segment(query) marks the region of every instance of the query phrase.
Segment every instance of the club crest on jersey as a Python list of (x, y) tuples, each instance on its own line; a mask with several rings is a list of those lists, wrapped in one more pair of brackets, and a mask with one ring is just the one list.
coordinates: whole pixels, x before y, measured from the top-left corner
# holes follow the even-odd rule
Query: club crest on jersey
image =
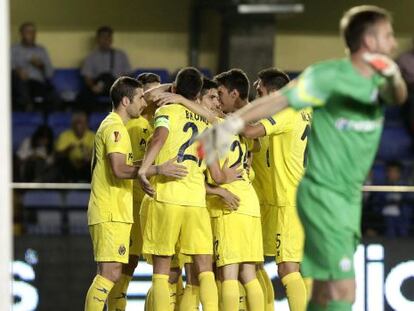
[(118, 250), (119, 255), (123, 256), (124, 254), (125, 256), (126, 250), (125, 244), (124, 246), (123, 244), (121, 245), (120, 246)]
[(119, 142), (121, 138), (121, 135), (119, 131), (114, 131), (113, 134), (113, 138), (114, 142)]

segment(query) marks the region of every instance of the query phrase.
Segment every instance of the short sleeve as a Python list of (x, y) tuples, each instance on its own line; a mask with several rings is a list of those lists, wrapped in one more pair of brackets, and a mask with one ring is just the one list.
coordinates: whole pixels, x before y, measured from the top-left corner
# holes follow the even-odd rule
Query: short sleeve
[(83, 63), (81, 70), (81, 75), (85, 77), (87, 77), (94, 78), (93, 61), (93, 54), (90, 54), (90, 55), (86, 57)]
[(43, 62), (45, 67), (45, 74), (48, 79), (52, 78), (54, 69), (53, 68), (49, 55), (47, 51), (44, 47), (40, 46), (41, 56)]
[(298, 110), (308, 107), (317, 107), (324, 106), (327, 100), (333, 91), (335, 83), (335, 76), (336, 68), (335, 63), (329, 62), (314, 65), (308, 68), (294, 81), (281, 90), (282, 94), (287, 97), (290, 106), (295, 109)]
[(164, 127), (170, 130), (171, 115), (169, 106), (168, 105), (158, 109), (155, 113), (154, 118), (154, 129), (155, 129), (159, 127)]
[(131, 145), (129, 136), (126, 128), (121, 125), (114, 125), (108, 127), (105, 131), (104, 137), (104, 141), (106, 148), (106, 155), (113, 153), (119, 153), (128, 155), (130, 153)]
[(265, 129), (266, 133), (266, 136), (275, 135), (276, 135), (289, 131), (292, 127), (292, 119), (293, 121), (292, 114), (293, 110), (291, 109), (286, 109), (272, 116), (262, 120), (258, 123), (262, 124)]

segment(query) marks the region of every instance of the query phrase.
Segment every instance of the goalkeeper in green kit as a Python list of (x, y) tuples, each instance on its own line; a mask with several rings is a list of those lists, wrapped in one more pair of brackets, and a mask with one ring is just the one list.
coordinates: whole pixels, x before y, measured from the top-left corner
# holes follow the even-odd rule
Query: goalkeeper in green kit
[(256, 100), (200, 136), (207, 161), (211, 161), (228, 150), (232, 135), (243, 130), (244, 125), (273, 115), (288, 106), (298, 109), (310, 106), (314, 108), (312, 127), (307, 146), (307, 168), (297, 193), (297, 207), (305, 232), (305, 252), (302, 264), (303, 275), (314, 279), (314, 290), (307, 310), (351, 310), (355, 295), (355, 284), (353, 256), (360, 237), (361, 203), (361, 187), (374, 159), (379, 142), (383, 125), (383, 112), (384, 104), (403, 104), (407, 96), (406, 86), (396, 65), (390, 58), (391, 52), (397, 47), (389, 13), (385, 10), (375, 6), (359, 6), (351, 9), (345, 13), (340, 23), (341, 32), (349, 53), (347, 58), (322, 62), (311, 66), (305, 70), (297, 80), (291, 83), (279, 92)]

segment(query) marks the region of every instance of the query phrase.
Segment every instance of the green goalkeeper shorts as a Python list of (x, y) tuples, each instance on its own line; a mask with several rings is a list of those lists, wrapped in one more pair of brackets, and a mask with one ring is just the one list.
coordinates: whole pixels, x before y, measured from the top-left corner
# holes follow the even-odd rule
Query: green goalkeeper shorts
[(301, 270), (304, 276), (319, 280), (337, 280), (355, 278), (353, 258), (359, 239), (360, 233), (359, 228), (361, 213), (361, 209), (359, 201), (352, 198), (345, 198), (343, 195), (320, 186), (308, 180), (304, 179), (300, 184), (297, 195), (297, 201), (298, 211), (305, 233), (305, 242), (304, 257), (301, 266)]

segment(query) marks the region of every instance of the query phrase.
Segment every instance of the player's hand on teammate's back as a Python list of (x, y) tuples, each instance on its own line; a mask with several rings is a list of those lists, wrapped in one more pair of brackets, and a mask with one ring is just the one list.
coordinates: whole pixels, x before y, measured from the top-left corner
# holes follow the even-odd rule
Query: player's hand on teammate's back
[(239, 133), (244, 127), (244, 121), (239, 117), (233, 115), (226, 118), (224, 122), (219, 123), (208, 129), (199, 135), (196, 140), (200, 141), (203, 150), (203, 154), (208, 165), (212, 163), (216, 160), (225, 156), (229, 152), (231, 144), (233, 140), (233, 136)]
[(387, 56), (382, 54), (368, 53), (364, 53), (363, 55), (363, 59), (375, 70), (380, 74), (385, 77), (390, 78), (401, 75), (398, 66), (391, 58)]
[(238, 209), (240, 202), (240, 201), (239, 197), (235, 195), (231, 192), (226, 189), (222, 188), (219, 188), (223, 190), (221, 190), (221, 197), (224, 202), (226, 206), (229, 210), (235, 211)]
[(223, 173), (225, 176), (225, 183), (230, 183), (234, 181), (243, 179), (242, 175), (243, 171), (242, 167), (241, 166), (242, 164), (240, 163), (231, 167), (228, 166), (228, 159), (226, 159), (221, 169)]
[(170, 83), (168, 84), (162, 84), (156, 87), (149, 89), (148, 90), (144, 92), (144, 98), (147, 102), (151, 103), (152, 102), (156, 102), (156, 98), (158, 95), (167, 91), (171, 88), (171, 84)]
[(163, 106), (167, 104), (178, 103), (180, 103), (184, 101), (188, 101), (184, 97), (178, 94), (173, 93), (169, 92), (164, 92), (156, 95), (154, 99), (156, 102), (158, 107), (159, 106)]
[(184, 165), (178, 164), (176, 163), (177, 157), (175, 157), (159, 165), (158, 171), (159, 169), (159, 174), (162, 175), (169, 177), (176, 178), (181, 178), (186, 177), (188, 173), (187, 169)]

